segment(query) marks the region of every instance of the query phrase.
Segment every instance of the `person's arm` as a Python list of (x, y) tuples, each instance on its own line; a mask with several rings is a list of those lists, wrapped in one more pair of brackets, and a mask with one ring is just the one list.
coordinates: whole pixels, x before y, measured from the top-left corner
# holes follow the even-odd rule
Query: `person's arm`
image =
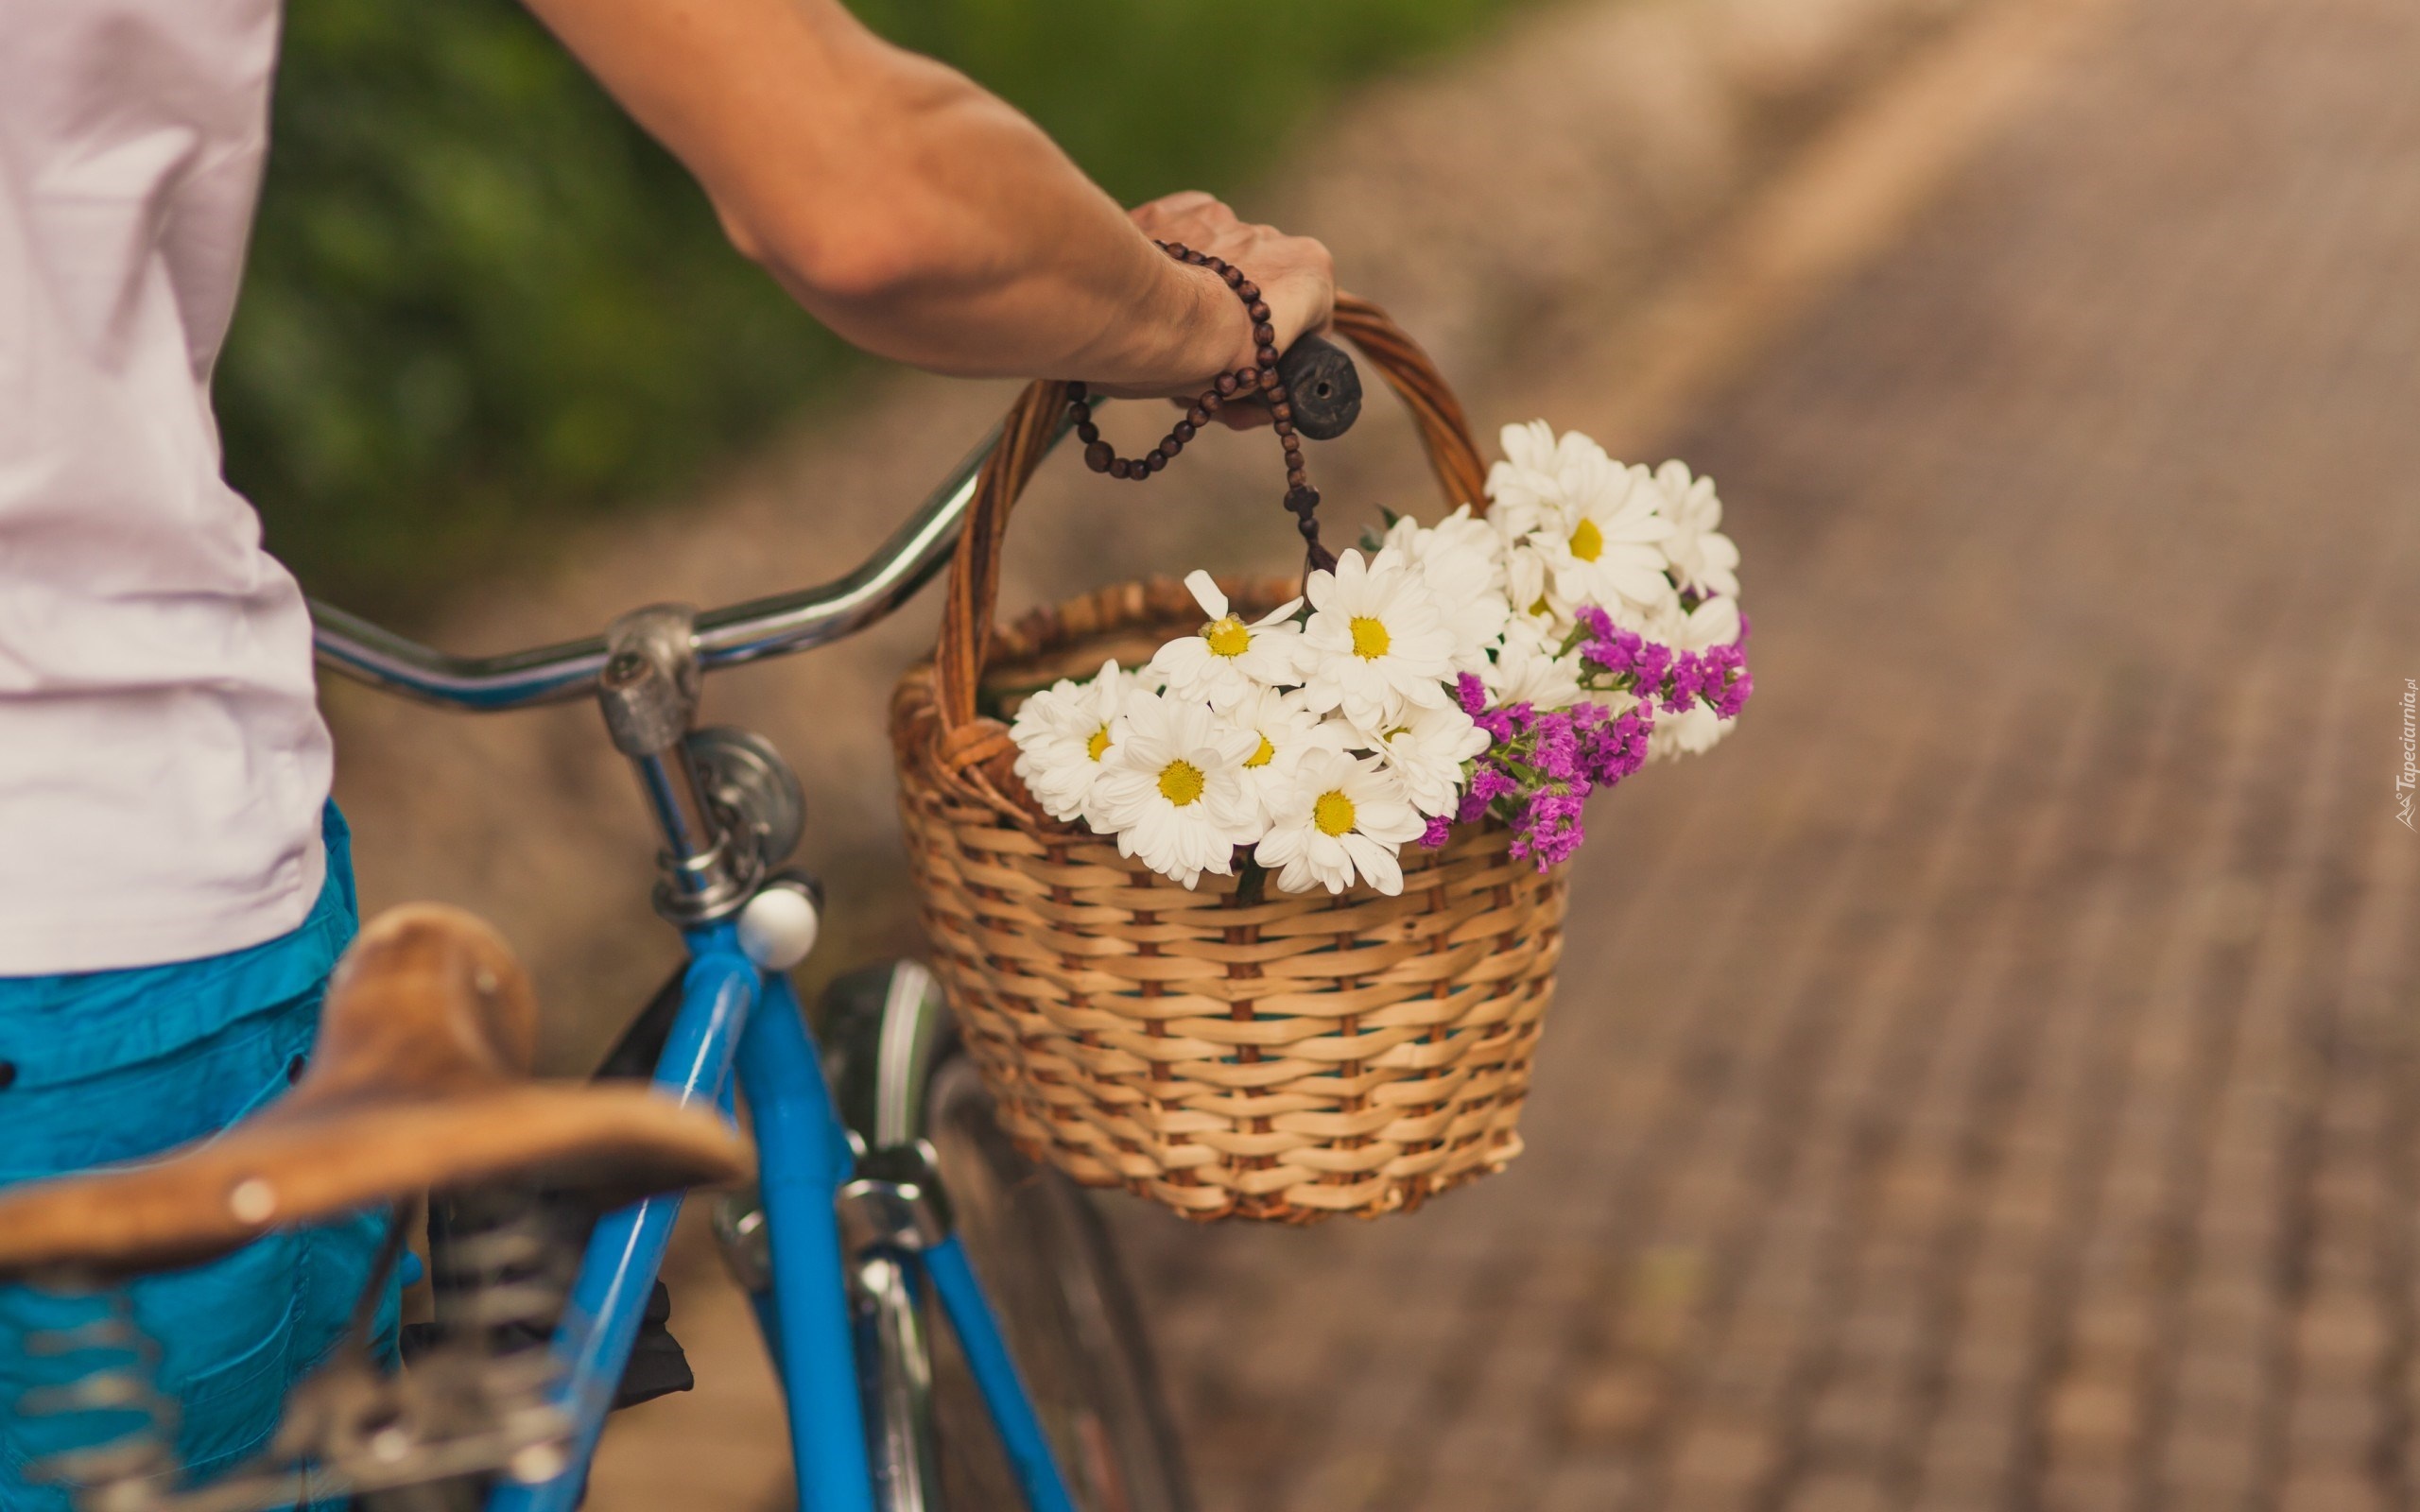
[(867, 30), (835, 0), (526, 0), (531, 9), (703, 183), (734, 242), (845, 339), (886, 356), (951, 374), (1080, 378), (1127, 393), (1178, 393), (1253, 360), (1243, 306), (1212, 274), (1167, 259), (1138, 227), (1228, 259), (1261, 285), (1281, 347), (1326, 321), (1333, 294), (1329, 256), (1320, 243), (1241, 223), (1208, 196), (1175, 196), (1127, 215), (1026, 117), (946, 66), (892, 46)]

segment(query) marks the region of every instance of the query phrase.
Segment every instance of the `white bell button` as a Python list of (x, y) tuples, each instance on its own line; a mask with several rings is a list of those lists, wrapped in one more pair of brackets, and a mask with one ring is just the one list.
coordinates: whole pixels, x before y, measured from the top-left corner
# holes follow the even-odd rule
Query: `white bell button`
[(764, 888), (741, 909), (735, 928), (740, 948), (750, 960), (770, 971), (786, 971), (801, 963), (812, 950), (820, 933), (820, 917), (815, 903), (803, 885), (781, 879)]

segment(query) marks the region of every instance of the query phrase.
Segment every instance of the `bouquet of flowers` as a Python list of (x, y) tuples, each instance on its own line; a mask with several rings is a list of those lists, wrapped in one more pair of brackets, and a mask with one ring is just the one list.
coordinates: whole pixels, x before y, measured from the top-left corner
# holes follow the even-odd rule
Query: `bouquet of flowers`
[(1011, 725), (1018, 777), (1054, 818), (1082, 822), (1160, 874), (1191, 888), (1201, 874), (1264, 868), (1283, 891), (1344, 890), (1357, 879), (1391, 896), (1402, 891), (1401, 846), (1443, 847), (1454, 827), (1494, 815), (1513, 829), (1512, 853), (1547, 870), (1580, 846), (1583, 800), (1651, 761), (1706, 750), (1725, 734), (1751, 694), (1734, 543), (1720, 531), (1721, 508), (1712, 482), (1675, 461), (1654, 470), (1616, 462), (1591, 438), (1534, 422), (1502, 432), (1505, 459), (1489, 472), (1485, 516), (1465, 506), (1429, 527), (1403, 516), (1306, 580), (1304, 597), (1247, 623), (1205, 572), (1185, 578), (1207, 621), (1132, 671), (1109, 662), (1088, 681), (1063, 680), (1028, 697)]

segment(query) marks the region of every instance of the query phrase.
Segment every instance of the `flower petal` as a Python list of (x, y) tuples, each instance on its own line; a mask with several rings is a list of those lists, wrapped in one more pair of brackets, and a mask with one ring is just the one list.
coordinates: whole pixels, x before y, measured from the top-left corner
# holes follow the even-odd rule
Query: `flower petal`
[(1206, 571), (1197, 569), (1186, 576), (1183, 581), (1200, 607), (1214, 620), (1225, 617), (1229, 611), (1229, 600)]

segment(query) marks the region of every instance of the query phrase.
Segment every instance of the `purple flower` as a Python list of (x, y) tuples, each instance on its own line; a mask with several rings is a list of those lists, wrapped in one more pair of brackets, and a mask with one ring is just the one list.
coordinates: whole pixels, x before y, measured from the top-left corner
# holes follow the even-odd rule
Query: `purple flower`
[(1616, 628), (1602, 610), (1588, 605), (1580, 611), (1580, 617), (1588, 636), (1581, 646), (1583, 662), (1592, 664), (1616, 679), (1634, 674), (1647, 644), (1636, 632)]
[(1754, 690), (1754, 678), (1743, 666), (1735, 678), (1730, 681), (1713, 706), (1718, 716), (1725, 720), (1736, 718), (1744, 708)]
[(1520, 783), (1501, 765), (1495, 753), (1492, 751), (1481, 755), (1475, 763), (1470, 785), (1463, 795), (1454, 816), (1455, 822), (1467, 823), (1476, 821), (1486, 814), (1491, 804), (1499, 799), (1512, 797), (1520, 791)]
[(1456, 684), (1457, 698), (1464, 713), (1476, 720), (1486, 711), (1487, 696), (1483, 682), (1476, 674), (1464, 672), (1458, 677)]
[(1424, 849), (1434, 850), (1439, 849), (1445, 845), (1450, 837), (1453, 820), (1445, 816), (1437, 816), (1429, 819), (1418, 842)]
[[(1582, 812), (1591, 794), (1621, 782), (1643, 767), (1658, 716), (1706, 705), (1724, 720), (1737, 717), (1754, 689), (1745, 655), (1746, 623), (1735, 644), (1684, 652), (1616, 626), (1605, 610), (1591, 604), (1578, 609), (1576, 644), (1582, 662), (1582, 686), (1601, 692), (1634, 694), (1636, 701), (1617, 714), (1592, 699), (1563, 710), (1541, 711), (1527, 702), (1490, 709), (1481, 679), (1466, 675), (1456, 679), (1456, 699), (1491, 739), (1491, 746), (1471, 762), (1469, 782), (1453, 821), (1473, 822), (1493, 812), (1513, 828), (1512, 854), (1546, 869), (1572, 856), (1584, 838)], [(1422, 843), (1440, 846), (1449, 826), (1440, 819), (1429, 824)]]
[(1631, 667), (1636, 688), (1644, 697), (1663, 689), (1675, 658), (1671, 649), (1658, 643), (1648, 642), (1643, 644)]
[(1580, 771), (1580, 741), (1575, 722), (1567, 713), (1556, 712), (1542, 715), (1537, 722), (1532, 763), (1549, 780), (1561, 783), (1585, 782)]
[(1515, 837), (1510, 849), (1514, 857), (1533, 860), (1541, 872), (1570, 857), (1585, 837), (1580, 821), (1584, 794), (1547, 789), (1536, 792), (1514, 823)]

